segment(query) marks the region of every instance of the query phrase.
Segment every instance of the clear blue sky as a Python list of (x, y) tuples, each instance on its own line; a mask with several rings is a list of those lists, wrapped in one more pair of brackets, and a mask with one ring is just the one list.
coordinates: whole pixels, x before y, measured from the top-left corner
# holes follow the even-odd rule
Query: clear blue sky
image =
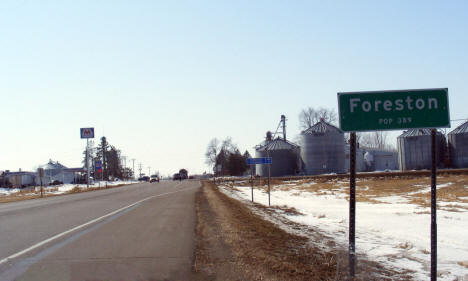
[(288, 135), (292, 138), (299, 133), (298, 114), (306, 106), (337, 108), (336, 92), (347, 91), (449, 87), (451, 119), (467, 118), (468, 92), (468, 1), (313, 1), (17, 1), (0, 1), (0, 87), (1, 107), (0, 170), (30, 170), (52, 158), (70, 167), (80, 166), (85, 142), (79, 138), (79, 127), (95, 126), (97, 138), (104, 135), (130, 159), (165, 174), (172, 173), (181, 168), (197, 173), (210, 170), (204, 163), (204, 153), (210, 138), (231, 136), (242, 151), (248, 150), (253, 154), (253, 146), (262, 141), (266, 130), (275, 130), (281, 114), (288, 116)]

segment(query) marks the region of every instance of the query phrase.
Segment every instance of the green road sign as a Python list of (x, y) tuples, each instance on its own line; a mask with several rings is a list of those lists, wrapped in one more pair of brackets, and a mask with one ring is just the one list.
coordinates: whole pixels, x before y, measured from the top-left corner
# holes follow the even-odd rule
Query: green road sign
[(344, 132), (359, 131), (393, 130), (415, 128), (431, 128), (450, 127), (450, 123), (448, 97), (448, 88), (441, 88), (439, 89), (426, 89), (364, 92), (352, 92), (338, 93), (339, 115), (340, 127)]

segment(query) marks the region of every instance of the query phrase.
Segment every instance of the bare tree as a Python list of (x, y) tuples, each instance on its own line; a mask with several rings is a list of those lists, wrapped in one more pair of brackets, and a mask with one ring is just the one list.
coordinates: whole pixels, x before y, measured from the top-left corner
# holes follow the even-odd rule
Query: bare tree
[(309, 107), (304, 109), (300, 112), (299, 117), (300, 128), (304, 130), (309, 128), (311, 127), (322, 119), (327, 123), (336, 124), (337, 118), (337, 114), (335, 110), (334, 109), (322, 108), (323, 107), (315, 108)]
[(387, 141), (388, 136), (388, 132), (380, 131), (374, 131), (376, 132), (372, 132), (364, 134), (362, 138), (362, 144), (364, 147), (380, 149), (391, 149), (393, 148)]
[(227, 153), (236, 153), (234, 152), (239, 149), (238, 148), (232, 141), (232, 139), (231, 137), (227, 137), (222, 143), (221, 146), (221, 150), (222, 150)]
[(205, 162), (207, 165), (212, 166), (214, 167), (216, 164), (217, 155), (218, 155), (220, 148), (220, 143), (218, 139), (217, 138), (213, 138), (209, 143), (207, 147), (207, 149), (205, 153), (205, 158), (206, 156)]
[[(362, 138), (365, 133), (360, 133), (356, 132), (355, 137), (356, 135), (356, 143), (360, 143)], [(346, 143), (350, 143), (350, 133), (345, 133), (344, 138), (345, 136), (345, 141)]]

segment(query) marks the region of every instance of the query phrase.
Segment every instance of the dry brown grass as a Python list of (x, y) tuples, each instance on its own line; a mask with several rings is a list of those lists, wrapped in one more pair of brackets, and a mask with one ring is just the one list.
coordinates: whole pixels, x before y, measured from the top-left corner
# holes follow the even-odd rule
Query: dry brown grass
[[(334, 249), (335, 243), (329, 241), (330, 248), (326, 250), (312, 245), (307, 237), (292, 234), (281, 229), (272, 223), (261, 218), (248, 207), (242, 203), (223, 194), (211, 183), (205, 182), (202, 190), (197, 197), (197, 213), (198, 217), (197, 230), (198, 239), (194, 265), (195, 271), (203, 275), (198, 280), (348, 280), (347, 273), (347, 252)], [(355, 280), (410, 280), (410, 272), (398, 273), (388, 270), (376, 263), (360, 259)], [(272, 213), (269, 208), (255, 203), (254, 207), (266, 213)], [(323, 242), (325, 238), (317, 232), (312, 230), (314, 239)], [(289, 226), (295, 228), (293, 224)]]
[(457, 263), (459, 264), (459, 265), (464, 267), (467, 268), (468, 268), (468, 261), (462, 261)]
[[(400, 196), (403, 200), (407, 199), (409, 203), (418, 205), (422, 207), (430, 207), (430, 193), (428, 189), (431, 183), (430, 178), (417, 176), (391, 177), (380, 176), (376, 177), (361, 178), (356, 181), (356, 198), (358, 202), (383, 203), (379, 198), (393, 196)], [(296, 191), (295, 195), (300, 195), (301, 192), (309, 192), (319, 195), (333, 195), (336, 193), (343, 193), (349, 196), (349, 182), (345, 180), (336, 178), (321, 178), (313, 179), (307, 178), (293, 181), (274, 179), (270, 182), (272, 190), (279, 190), (286, 191), (291, 190)], [(468, 175), (446, 175), (438, 176), (437, 181), (437, 198), (438, 202), (454, 203), (453, 204), (438, 208), (450, 211), (461, 211), (468, 210), (468, 207), (456, 203), (468, 203)], [(267, 190), (266, 179), (255, 180), (254, 185), (256, 189)], [(234, 188), (237, 186), (250, 186), (249, 182), (241, 183), (223, 183)], [(449, 184), (450, 185), (440, 187), (440, 186)]]

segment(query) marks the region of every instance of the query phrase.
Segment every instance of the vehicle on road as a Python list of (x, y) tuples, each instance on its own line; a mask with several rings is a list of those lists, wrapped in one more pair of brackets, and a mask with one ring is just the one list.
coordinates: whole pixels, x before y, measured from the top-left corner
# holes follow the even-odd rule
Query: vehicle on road
[(148, 176), (143, 176), (139, 178), (138, 177), (138, 181), (144, 181), (149, 182), (150, 181), (150, 177)]
[(160, 180), (158, 175), (152, 175), (150, 179), (150, 183), (157, 182), (161, 181)]
[(173, 176), (173, 180), (175, 181), (176, 180), (181, 180), (181, 177), (179, 173), (175, 173)]

